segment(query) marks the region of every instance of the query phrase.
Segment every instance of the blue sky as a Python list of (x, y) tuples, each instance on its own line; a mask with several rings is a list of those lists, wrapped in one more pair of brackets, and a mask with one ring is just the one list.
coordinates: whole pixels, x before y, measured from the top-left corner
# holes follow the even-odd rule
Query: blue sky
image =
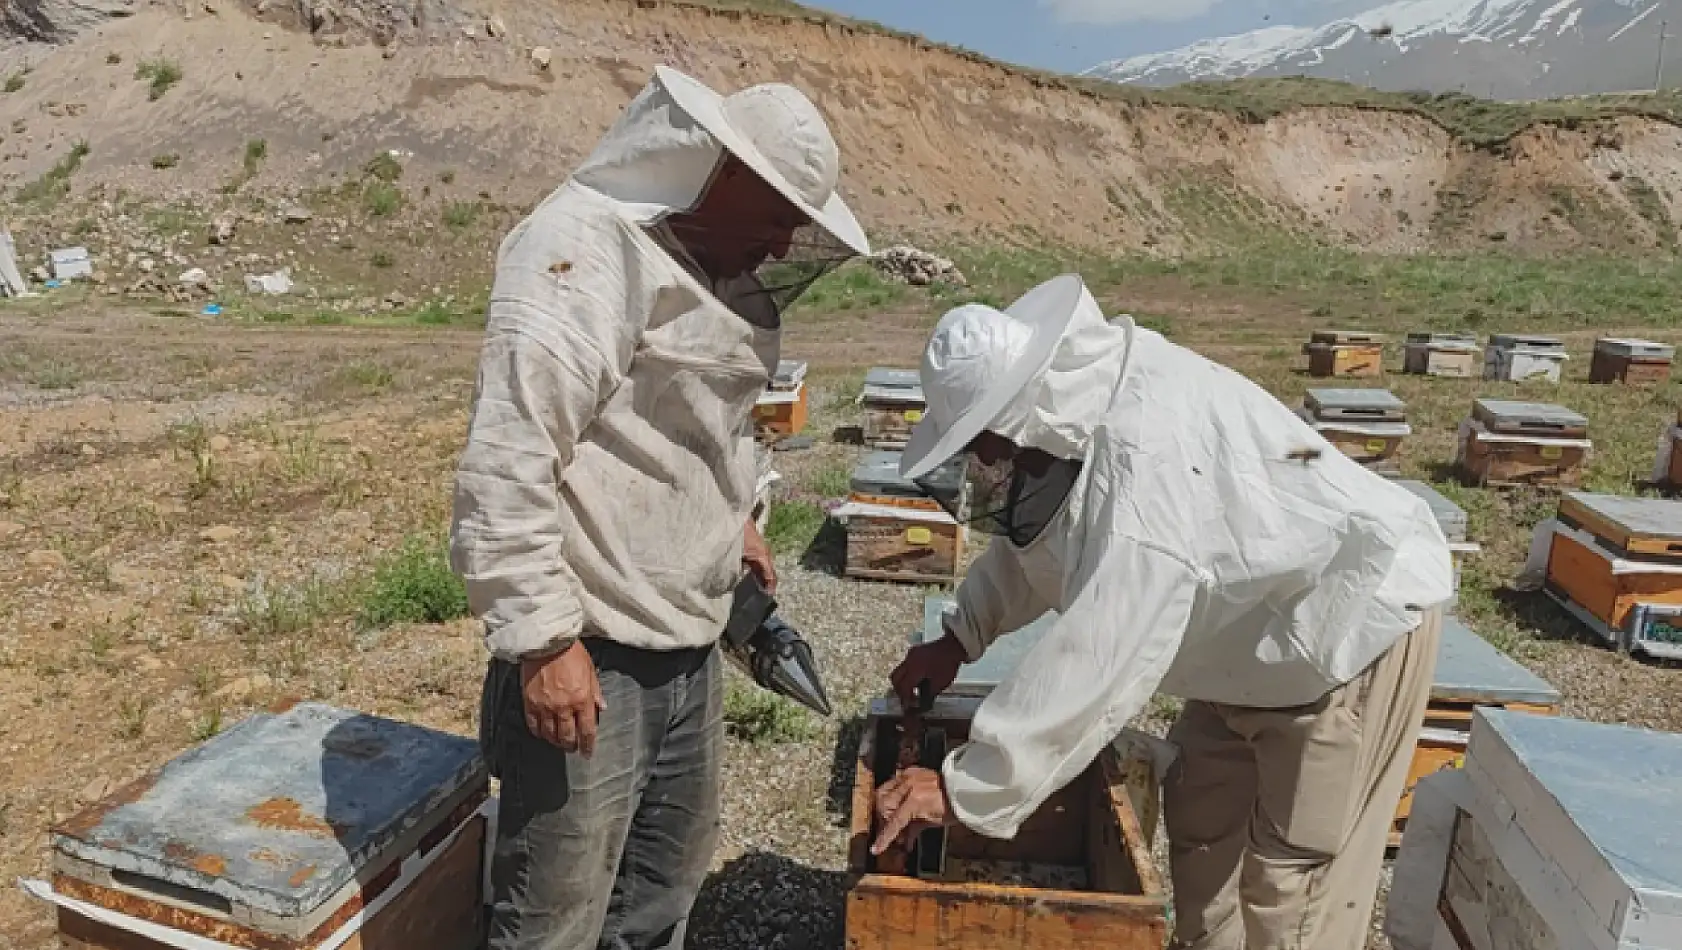
[(1317, 25), (1335, 17), (1378, 5), (1381, 0), (1114, 0), (806, 0), (810, 5), (912, 31), (941, 42), (965, 47), (1004, 61), (1073, 73), (1106, 60), (1178, 47), (1201, 38), (1238, 33), (1278, 25)]

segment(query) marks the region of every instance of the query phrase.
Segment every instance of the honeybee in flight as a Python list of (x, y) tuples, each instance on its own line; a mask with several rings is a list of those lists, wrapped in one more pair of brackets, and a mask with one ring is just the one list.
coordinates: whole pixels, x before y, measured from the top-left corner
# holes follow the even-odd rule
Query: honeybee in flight
[(1322, 450), (1317, 448), (1309, 447), (1302, 447), (1289, 452), (1286, 457), (1288, 460), (1299, 461), (1306, 465), (1321, 458), (1322, 454)]

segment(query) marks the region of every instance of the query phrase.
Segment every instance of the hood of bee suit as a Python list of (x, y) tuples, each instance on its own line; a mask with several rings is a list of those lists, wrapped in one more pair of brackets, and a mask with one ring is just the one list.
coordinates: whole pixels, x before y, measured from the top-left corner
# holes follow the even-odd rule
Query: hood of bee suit
[(902, 472), (915, 479), (959, 453), (982, 431), (991, 431), (1024, 448), (1035, 448), (1060, 458), (1083, 458), (1095, 429), (1103, 419), (1124, 371), (1132, 322), (1126, 318), (1110, 323), (1078, 274), (1058, 277), (1031, 290), (1004, 311), (975, 303), (950, 310), (938, 324), (924, 354), (920, 373), (927, 407), (902, 456)]
[(841, 164), (837, 144), (816, 105), (796, 87), (778, 83), (760, 84), (723, 97), (690, 76), (660, 65), (649, 83), (642, 89), (572, 176), (572, 180), (639, 210), (647, 220), (696, 207), (728, 151), (801, 210), (824, 235), (856, 254), (870, 254), (869, 243), (857, 219), (837, 191)]

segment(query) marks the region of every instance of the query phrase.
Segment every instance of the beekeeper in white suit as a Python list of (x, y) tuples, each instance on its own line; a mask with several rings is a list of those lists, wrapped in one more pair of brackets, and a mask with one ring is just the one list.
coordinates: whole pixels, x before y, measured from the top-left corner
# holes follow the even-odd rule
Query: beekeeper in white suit
[(491, 655), (481, 708), (481, 744), (502, 788), (494, 863), (490, 950), (647, 950), (682, 947), (687, 916), (712, 859), (717, 835), (722, 737), (722, 670), (717, 646), (744, 564), (774, 588), (772, 558), (750, 517), (756, 480), (750, 412), (779, 360), (780, 312), (819, 274), (869, 245), (836, 189), (840, 163), (834, 138), (814, 104), (790, 85), (760, 84), (724, 98), (689, 77), (661, 67), (579, 169), (509, 234), (500, 247), (467, 444), (456, 473), (451, 563), (464, 578)]
[(1041, 284), (1004, 312), (973, 304), (945, 314), (927, 347), (920, 370), (928, 407), (903, 456), (903, 473), (917, 479), (959, 452), (969, 455), (970, 524), (998, 535), (959, 586), (943, 639), (913, 649), (891, 676), (904, 703), (921, 679), (941, 691), (997, 638), (1055, 609), (1060, 615), (1011, 675), (978, 707), (968, 743), (949, 754), (941, 770), (907, 769), (879, 791), (877, 851), (933, 823), (960, 823), (983, 835), (1008, 839), (1048, 796), (1078, 776), (1158, 690), (1187, 700), (1170, 737), (1181, 753), (1163, 789), (1175, 897), (1175, 946), (1203, 950), (1356, 950), (1365, 944), (1385, 843), (1428, 695), (1452, 574), (1446, 541), (1424, 501), (1344, 457), (1277, 399), (1241, 376), (1122, 318), (1110, 324), (1077, 275)]

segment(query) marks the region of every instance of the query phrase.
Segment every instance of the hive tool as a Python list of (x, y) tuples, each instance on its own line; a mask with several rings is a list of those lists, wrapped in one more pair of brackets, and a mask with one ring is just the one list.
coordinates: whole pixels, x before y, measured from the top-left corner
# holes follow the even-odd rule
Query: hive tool
[(798, 632), (775, 614), (777, 604), (754, 573), (746, 572), (735, 590), (731, 612), (721, 641), (727, 656), (762, 688), (796, 701), (826, 717), (832, 713), (811, 649)]

